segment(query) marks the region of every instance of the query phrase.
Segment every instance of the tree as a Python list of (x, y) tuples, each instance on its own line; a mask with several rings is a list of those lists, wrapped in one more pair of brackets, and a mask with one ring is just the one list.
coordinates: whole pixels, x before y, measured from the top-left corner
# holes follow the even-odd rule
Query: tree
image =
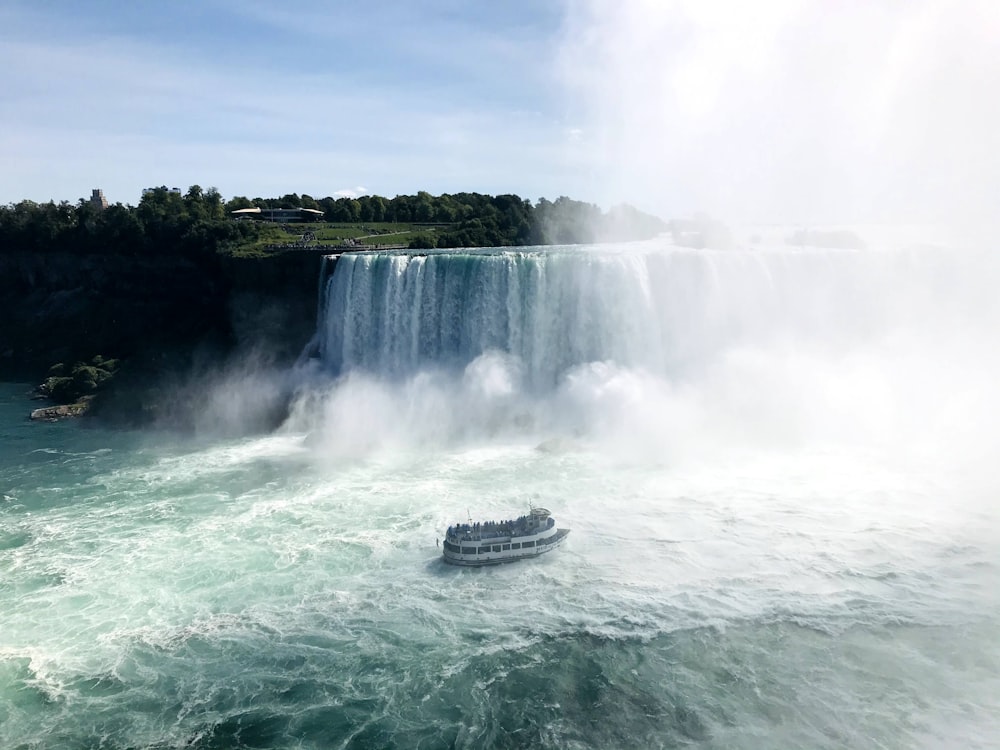
[(369, 198), (369, 203), (371, 211), (371, 222), (382, 222), (386, 220), (386, 203), (385, 199), (379, 196), (373, 196)]
[(337, 222), (348, 222), (352, 221), (352, 216), (351, 209), (349, 205), (349, 199), (345, 198), (340, 198), (335, 201), (335, 206), (333, 210), (331, 220)]
[(225, 212), (227, 215), (236, 210), (248, 208), (252, 208), (254, 205), (249, 199), (243, 196), (238, 196), (233, 198), (225, 204)]
[(204, 193), (204, 201), (205, 217), (210, 220), (220, 220), (226, 217), (223, 198), (216, 187), (211, 187)]
[(360, 205), (360, 215), (359, 217), (362, 222), (369, 222), (373, 221), (372, 198), (366, 195), (367, 196), (361, 196), (357, 199)]
[(144, 229), (134, 212), (120, 203), (117, 203), (100, 212), (93, 234), (94, 249), (98, 252), (113, 254), (139, 254), (145, 249), (145, 238)]
[(318, 201), (319, 208), (324, 211), (324, 219), (329, 222), (336, 221), (337, 204), (336, 200), (329, 196), (327, 196)]
[(417, 194), (417, 198), (413, 208), (413, 219), (418, 222), (427, 223), (431, 222), (433, 218), (435, 210), (433, 199), (427, 192), (422, 191)]
[(196, 184), (190, 186), (184, 197), (184, 204), (188, 217), (194, 220), (201, 220), (205, 219), (206, 208), (204, 204), (204, 196), (202, 188)]
[(392, 218), (387, 217), (386, 221), (394, 221), (404, 223), (413, 221), (410, 197), (396, 195), (389, 203), (391, 210)]

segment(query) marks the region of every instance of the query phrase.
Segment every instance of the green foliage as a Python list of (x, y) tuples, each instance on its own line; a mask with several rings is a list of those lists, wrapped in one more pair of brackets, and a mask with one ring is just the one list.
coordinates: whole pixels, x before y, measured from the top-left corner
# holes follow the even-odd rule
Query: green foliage
[(44, 394), (56, 402), (64, 403), (76, 400), (76, 396), (72, 387), (72, 378), (65, 376), (49, 376), (38, 389)]
[(104, 210), (87, 200), (81, 200), (74, 206), (66, 202), (39, 204), (28, 201), (0, 207), (0, 252), (71, 252), (81, 254), (139, 255), (148, 254), (180, 254), (195, 257), (210, 257), (219, 251), (253, 240), (259, 230), (255, 224), (231, 221), (227, 207), (217, 189), (192, 185), (184, 195), (159, 187), (146, 192), (137, 207), (115, 204)]
[[(313, 232), (319, 244), (340, 244), (351, 241), (371, 246), (409, 243), (414, 247), (458, 247), (588, 243), (596, 241), (651, 238), (668, 227), (662, 221), (628, 206), (619, 206), (605, 214), (596, 206), (562, 197), (553, 202), (541, 198), (536, 205), (513, 194), (493, 196), (475, 193), (398, 195), (390, 199), (379, 196), (321, 198), (293, 193), (274, 199), (235, 197), (226, 203), (216, 188), (193, 185), (183, 194), (164, 186), (145, 191), (137, 207), (115, 204), (104, 210), (88, 201), (39, 204), (27, 201), (0, 207), (0, 252), (41, 252), (66, 251), (84, 254), (171, 254), (206, 260), (223, 251), (250, 256), (266, 252), (269, 247), (301, 244), (304, 231)], [(231, 211), (252, 207), (314, 208), (323, 211), (326, 225), (313, 224), (306, 230), (296, 226), (232, 220)]]
[(410, 241), (408, 247), (411, 249), (431, 249), (436, 247), (436, 242), (434, 237), (424, 232), (413, 237)]
[(39, 391), (58, 403), (74, 403), (86, 397), (94, 395), (102, 386), (112, 379), (119, 367), (118, 360), (105, 358), (98, 354), (89, 363), (77, 362), (69, 368), (63, 363), (54, 364), (49, 370), (49, 375), (39, 387)]
[(554, 203), (540, 198), (536, 211), (535, 220), (531, 235), (532, 244), (577, 244), (594, 242), (598, 239), (600, 226), (603, 218), (600, 209), (595, 205), (572, 200), (562, 195)]
[(477, 194), (461, 193), (463, 194), (441, 196), (433, 214), (437, 217), (454, 217), (458, 222), (437, 236), (437, 247), (511, 246), (531, 244), (532, 227), (534, 220), (534, 209), (530, 202), (515, 195), (490, 196)]
[(238, 196), (225, 203), (224, 210), (227, 216), (233, 211), (254, 207), (254, 204), (247, 198), (243, 196)]

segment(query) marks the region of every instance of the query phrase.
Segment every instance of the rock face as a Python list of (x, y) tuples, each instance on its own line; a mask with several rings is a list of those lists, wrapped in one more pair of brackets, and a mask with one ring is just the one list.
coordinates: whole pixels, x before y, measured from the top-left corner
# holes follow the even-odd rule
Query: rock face
[[(147, 405), (143, 393), (152, 392), (160, 381), (175, 379), (195, 367), (205, 370), (243, 353), (277, 366), (293, 363), (316, 331), (318, 280), (323, 250), (303, 250), (256, 258), (155, 256), (79, 255), (63, 252), (21, 253), (7, 249), (0, 253), (0, 298), (6, 303), (0, 319), (0, 379), (41, 381), (50, 367), (59, 362), (89, 361), (96, 355), (121, 360), (122, 368), (108, 389), (129, 388), (128, 411), (139, 415)], [(79, 414), (75, 404), (35, 410), (32, 419), (58, 419)], [(103, 393), (93, 404), (97, 413)]]
[(0, 322), (0, 377), (37, 377), (55, 362), (88, 359), (96, 354), (125, 359), (154, 353), (210, 350), (222, 356), (242, 347), (266, 350), (273, 359), (294, 359), (315, 331), (317, 284), (322, 252), (303, 251), (262, 258), (213, 257), (199, 260), (162, 255), (146, 257), (63, 253), (24, 253), (0, 252), (0, 295), (6, 303)]
[(60, 361), (89, 358), (96, 353), (122, 352), (128, 356), (158, 344), (196, 340), (217, 331), (225, 321), (225, 307), (219, 275), (186, 259), (163, 256), (140, 258), (104, 255), (75, 255), (67, 253), (7, 253), (0, 255), (0, 291), (7, 302), (4, 319), (0, 323), (0, 371), (15, 369), (34, 371)]
[(319, 276), (323, 258), (329, 251), (314, 249), (302, 249), (259, 258), (222, 258), (219, 265), (220, 283), (225, 292), (225, 320), (226, 334), (234, 350), (256, 352), (278, 362), (294, 362), (316, 331)]

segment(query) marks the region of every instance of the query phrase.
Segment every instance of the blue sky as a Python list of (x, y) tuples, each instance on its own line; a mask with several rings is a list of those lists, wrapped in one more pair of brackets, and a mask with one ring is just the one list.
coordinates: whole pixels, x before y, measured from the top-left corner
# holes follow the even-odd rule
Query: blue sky
[(456, 2), (298, 3), (293, 6), (242, 0), (204, 0), (172, 3), (52, 2), (7, 2), (0, 11), (0, 60), (9, 72), (0, 104), (0, 151), (7, 166), (0, 180), (0, 201), (74, 199), (101, 185), (111, 200), (136, 203), (144, 185), (217, 186), (224, 194), (275, 195), (296, 191), (321, 196), (362, 189), (386, 195), (428, 191), (524, 192), (531, 199), (572, 187), (572, 165), (554, 157), (571, 126), (550, 73), (554, 38), (561, 22), (561, 6), (545, 1), (468, 4)]
[(111, 201), (135, 204), (146, 185), (217, 187), (226, 196), (326, 195), (472, 191), (555, 198), (562, 194), (608, 206), (624, 200), (666, 217), (704, 211), (730, 219), (855, 221), (988, 211), (1000, 201), (1000, 53), (1000, 4), (991, 0), (882, 2), (803, 0), (573, 0), (301, 2), (291, 6), (256, 0), (183, 0), (168, 3), (72, 2), (65, 0), (7, 0), (0, 8), (0, 64), (6, 72), (0, 95), (0, 204), (26, 199), (75, 201), (100, 186)]

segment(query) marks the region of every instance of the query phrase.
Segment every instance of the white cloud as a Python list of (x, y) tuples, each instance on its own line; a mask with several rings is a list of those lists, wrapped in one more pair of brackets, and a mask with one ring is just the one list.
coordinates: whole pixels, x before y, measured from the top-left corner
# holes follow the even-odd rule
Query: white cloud
[(360, 186), (353, 188), (348, 188), (335, 191), (334, 190), (333, 197), (342, 198), (356, 198), (369, 192), (366, 187)]

